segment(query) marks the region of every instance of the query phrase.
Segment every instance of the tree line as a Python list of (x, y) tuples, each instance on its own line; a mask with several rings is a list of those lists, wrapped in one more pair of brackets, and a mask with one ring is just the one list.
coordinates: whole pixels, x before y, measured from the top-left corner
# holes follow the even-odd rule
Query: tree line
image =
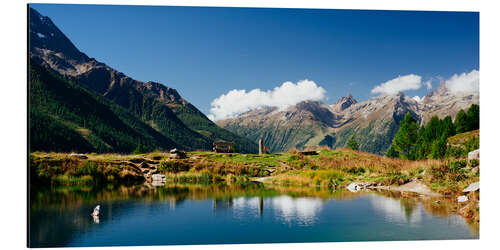
[[(450, 155), (456, 155), (457, 153), (447, 146), (448, 138), (457, 134), (479, 129), (479, 105), (473, 103), (467, 111), (461, 110), (457, 114), (454, 123), (450, 115), (440, 120), (437, 116), (432, 117), (427, 124), (420, 126), (417, 120), (409, 113), (406, 114), (403, 120), (400, 124), (400, 127), (393, 140), (393, 142), (386, 154), (388, 157), (412, 160), (429, 159), (440, 159)], [(475, 144), (470, 147), (466, 145), (468, 149), (473, 149), (479, 146), (478, 139), (474, 139), (471, 143)]]

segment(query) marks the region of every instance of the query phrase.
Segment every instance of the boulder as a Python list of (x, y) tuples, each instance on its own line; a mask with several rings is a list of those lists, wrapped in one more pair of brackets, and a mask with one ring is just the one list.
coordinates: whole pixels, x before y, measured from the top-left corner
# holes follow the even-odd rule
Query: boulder
[(357, 192), (361, 190), (365, 189), (370, 185), (369, 183), (353, 182), (346, 187), (349, 191), (353, 192)]
[(463, 195), (462, 196), (458, 196), (457, 198), (457, 202), (461, 203), (465, 202), (469, 200), (467, 196)]
[(476, 182), (471, 184), (463, 190), (464, 193), (473, 192), (479, 191), (480, 187), (479, 182)]
[(170, 158), (179, 159), (183, 159), (187, 158), (187, 154), (186, 156), (185, 152), (179, 150), (175, 148), (171, 150), (170, 151)]
[(480, 149), (478, 149), (473, 151), (472, 151), (468, 153), (468, 159), (469, 161), (475, 159), (479, 160), (480, 156)]

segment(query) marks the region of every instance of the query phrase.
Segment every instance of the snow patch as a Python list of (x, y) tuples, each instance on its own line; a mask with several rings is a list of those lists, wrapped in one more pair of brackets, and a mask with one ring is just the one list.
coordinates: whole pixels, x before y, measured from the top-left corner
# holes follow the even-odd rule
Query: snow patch
[(37, 36), (40, 38), (45, 38), (46, 36), (40, 33), (37, 33)]

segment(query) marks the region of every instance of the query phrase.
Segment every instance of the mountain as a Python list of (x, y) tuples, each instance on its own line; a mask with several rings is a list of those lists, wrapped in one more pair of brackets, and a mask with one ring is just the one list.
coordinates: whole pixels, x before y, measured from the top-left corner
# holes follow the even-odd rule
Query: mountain
[(250, 111), (242, 114), (235, 118), (218, 121), (218, 125), (240, 135), (245, 136), (256, 142), (260, 138), (264, 139), (266, 145), (271, 152), (280, 152), (285, 151), (294, 147), (300, 148), (311, 145), (316, 145), (327, 136), (333, 132), (329, 125), (334, 122), (336, 118), (327, 105), (316, 101), (307, 101), (288, 108), (284, 110), (280, 110), (275, 107), (269, 107)]
[[(213, 142), (217, 140), (234, 141), (239, 147), (242, 152), (257, 152), (257, 143), (219, 127), (211, 121), (200, 111), (186, 100), (174, 89), (157, 82), (144, 82), (133, 79), (101, 62), (89, 57), (77, 49), (74, 45), (57, 27), (48, 17), (43, 16), (31, 7), (29, 13), (29, 50), (30, 66), (37, 65), (55, 75), (67, 84), (71, 82), (82, 88), (93, 96), (99, 96), (119, 106), (131, 116), (136, 118), (170, 141), (170, 145), (175, 145), (180, 148), (188, 150), (194, 150), (198, 149), (211, 150)], [(76, 106), (85, 104), (71, 103)]]
[(331, 105), (331, 107), (332, 111), (337, 112), (341, 112), (357, 102), (357, 101), (350, 93), (345, 97), (341, 97), (336, 103)]
[(467, 110), (471, 104), (479, 104), (479, 92), (456, 92), (451, 91), (448, 87), (448, 82), (445, 81), (438, 86), (435, 90), (426, 95), (420, 103), (422, 122), (425, 123), (429, 121), (432, 116), (438, 116), (439, 118), (443, 118), (448, 115), (455, 117), (458, 112), (462, 109)]
[(33, 62), (30, 65), (29, 83), (30, 120), (30, 151), (97, 152), (106, 152), (127, 153), (132, 151), (140, 144), (145, 150), (166, 149), (179, 146), (174, 142), (158, 132), (123, 108), (96, 94), (74, 83), (63, 78), (56, 73), (48, 70)]
[(417, 102), (401, 93), (394, 95), (381, 95), (360, 103), (355, 103), (348, 108), (336, 114), (342, 118), (339, 120), (340, 126), (335, 127), (335, 142), (330, 147), (344, 147), (351, 135), (355, 135), (355, 139), (359, 142), (360, 150), (380, 154), (384, 154), (390, 146), (393, 138), (399, 128), (399, 122), (403, 119), (405, 114), (409, 112), (419, 120), (419, 111)]
[(447, 82), (443, 82), (436, 90), (430, 93), (419, 102), (401, 93), (390, 95), (383, 95), (377, 96), (363, 102), (357, 102), (351, 94), (339, 99), (336, 103), (329, 106), (321, 102), (303, 102), (283, 110), (269, 107), (250, 111), (233, 118), (217, 121), (217, 125), (241, 135), (246, 136), (255, 141), (262, 137), (272, 152), (286, 151), (295, 147), (300, 149), (310, 146), (326, 145), (334, 148), (345, 147), (350, 136), (354, 135), (360, 146), (360, 150), (380, 154), (384, 154), (390, 146), (394, 137), (405, 114), (409, 111), (422, 125), (435, 115), (442, 119), (449, 114), (454, 118), (460, 109), (466, 109), (473, 103), (479, 104), (479, 93), (452, 93), (446, 86)]

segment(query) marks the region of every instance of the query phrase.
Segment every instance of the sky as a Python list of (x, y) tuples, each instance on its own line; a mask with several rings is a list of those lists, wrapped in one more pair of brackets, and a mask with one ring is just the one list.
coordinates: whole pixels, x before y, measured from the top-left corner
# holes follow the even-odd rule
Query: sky
[(382, 11), (306, 9), (190, 7), (101, 5), (29, 4), (35, 9), (52, 20), (82, 52), (138, 80), (145, 81), (155, 81), (178, 90), (180, 94), (212, 119), (220, 119), (234, 116), (246, 110), (260, 107), (265, 102), (283, 108), (305, 99), (320, 100), (328, 104), (334, 103), (341, 97), (351, 93), (359, 102), (381, 94), (401, 91), (410, 96), (423, 96), (438, 86), (441, 81), (460, 76), (471, 77), (479, 74), (479, 12)]

